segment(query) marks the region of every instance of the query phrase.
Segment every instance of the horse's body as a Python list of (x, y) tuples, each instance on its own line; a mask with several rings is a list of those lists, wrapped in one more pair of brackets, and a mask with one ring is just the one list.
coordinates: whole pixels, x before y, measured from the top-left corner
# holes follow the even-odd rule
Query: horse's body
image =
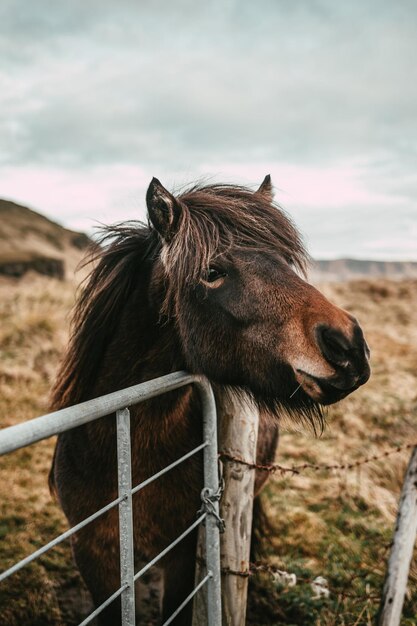
[[(355, 319), (331, 304), (292, 269), (303, 267), (305, 255), (296, 230), (286, 216), (272, 204), (270, 182), (268, 176), (256, 193), (240, 187), (216, 186), (194, 188), (174, 199), (154, 178), (146, 196), (151, 226), (133, 225), (110, 230), (111, 243), (101, 250), (75, 312), (72, 339), (54, 390), (54, 408), (60, 408), (181, 369), (207, 375), (218, 392), (224, 386), (232, 386), (249, 392), (260, 407), (261, 419), (258, 453), (260, 463), (274, 460), (279, 414), (283, 409), (317, 423), (321, 421), (320, 405), (337, 401), (366, 381), (369, 375), (367, 348)], [(114, 415), (60, 435), (50, 479), (72, 526), (117, 497), (115, 429)], [(133, 484), (137, 484), (202, 442), (201, 410), (195, 389), (187, 387), (131, 408)], [(135, 560), (150, 560), (192, 523), (198, 508), (202, 477), (202, 459), (198, 455), (133, 496)], [(78, 532), (73, 542), (74, 557), (97, 606), (119, 587), (117, 508)], [(163, 560), (163, 619), (167, 618), (193, 587), (196, 535), (192, 534)], [(116, 601), (101, 615), (100, 624), (115, 626), (120, 623), (120, 604)], [(174, 624), (190, 625), (190, 610), (184, 610)], [(258, 491), (263, 479), (257, 477)]]

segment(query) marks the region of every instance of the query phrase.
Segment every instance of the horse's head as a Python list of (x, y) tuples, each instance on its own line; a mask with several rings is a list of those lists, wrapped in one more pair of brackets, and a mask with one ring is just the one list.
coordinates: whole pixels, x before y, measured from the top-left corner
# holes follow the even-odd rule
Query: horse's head
[(273, 203), (270, 177), (266, 178), (257, 192), (240, 187), (219, 185), (195, 187), (175, 198), (154, 178), (146, 194), (150, 221), (162, 239), (162, 251), (156, 271), (164, 272), (167, 287), (165, 304), (174, 316), (182, 345), (186, 365), (191, 371), (205, 374), (211, 380), (222, 384), (238, 386), (250, 391), (256, 400), (274, 410), (279, 405), (306, 413), (314, 413), (321, 404), (331, 404), (346, 396), (368, 380), (370, 372), (368, 361), (369, 351), (359, 324), (354, 317), (331, 303), (317, 290), (301, 277), (306, 260), (306, 254), (297, 231), (288, 217)]

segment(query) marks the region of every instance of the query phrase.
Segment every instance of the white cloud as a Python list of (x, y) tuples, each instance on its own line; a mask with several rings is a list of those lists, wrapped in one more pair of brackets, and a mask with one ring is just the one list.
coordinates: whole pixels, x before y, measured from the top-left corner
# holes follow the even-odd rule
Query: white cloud
[(254, 184), (269, 170), (281, 192), (279, 197), (308, 234), (313, 251), (327, 250), (326, 254), (384, 254), (384, 248), (365, 246), (378, 231), (379, 241), (396, 240), (395, 247), (385, 246), (386, 254), (411, 254), (407, 241), (415, 215), (417, 190), (415, 137), (417, 133), (417, 81), (412, 80), (417, 49), (417, 6), (410, 0), (394, 3), (336, 3), (326, 0), (277, 3), (273, 0), (196, 3), (188, 0), (170, 3), (165, 0), (72, 2), (65, 4), (42, 0), (34, 5), (4, 0), (0, 8), (0, 194), (28, 203), (73, 226), (86, 227), (90, 218), (111, 221), (113, 215), (129, 217), (142, 206), (146, 184), (154, 173), (170, 184), (209, 175)]

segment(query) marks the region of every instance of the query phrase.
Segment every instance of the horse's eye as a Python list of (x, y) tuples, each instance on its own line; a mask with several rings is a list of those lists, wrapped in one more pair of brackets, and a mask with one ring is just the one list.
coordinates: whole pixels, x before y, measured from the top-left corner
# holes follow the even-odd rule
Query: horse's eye
[(215, 282), (217, 280), (226, 276), (226, 272), (223, 271), (219, 269), (212, 267), (210, 267), (207, 273), (205, 278), (206, 282), (211, 283)]

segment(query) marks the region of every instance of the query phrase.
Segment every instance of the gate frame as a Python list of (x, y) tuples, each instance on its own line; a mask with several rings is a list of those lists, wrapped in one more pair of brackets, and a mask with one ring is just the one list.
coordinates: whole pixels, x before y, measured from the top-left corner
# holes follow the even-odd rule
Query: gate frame
[[(221, 583), (219, 525), (219, 486), (216, 406), (212, 388), (206, 377), (179, 371), (155, 379), (32, 419), (23, 423), (0, 430), (0, 456), (103, 417), (116, 413), (119, 497), (92, 515), (0, 574), (0, 582), (79, 530), (114, 506), (119, 508), (121, 587), (78, 626), (84, 626), (120, 595), (122, 604), (122, 626), (135, 626), (135, 595), (134, 582), (183, 538), (205, 520), (206, 575), (162, 626), (167, 626), (202, 587), (206, 586), (207, 600), (207, 626), (219, 626), (221, 622)], [(204, 475), (202, 491), (210, 503), (194, 523), (162, 552), (138, 572), (134, 574), (132, 495), (202, 449), (204, 457)], [(203, 422), (203, 443), (132, 489), (131, 480), (130, 415), (129, 407), (190, 384), (195, 384), (201, 399)]]

